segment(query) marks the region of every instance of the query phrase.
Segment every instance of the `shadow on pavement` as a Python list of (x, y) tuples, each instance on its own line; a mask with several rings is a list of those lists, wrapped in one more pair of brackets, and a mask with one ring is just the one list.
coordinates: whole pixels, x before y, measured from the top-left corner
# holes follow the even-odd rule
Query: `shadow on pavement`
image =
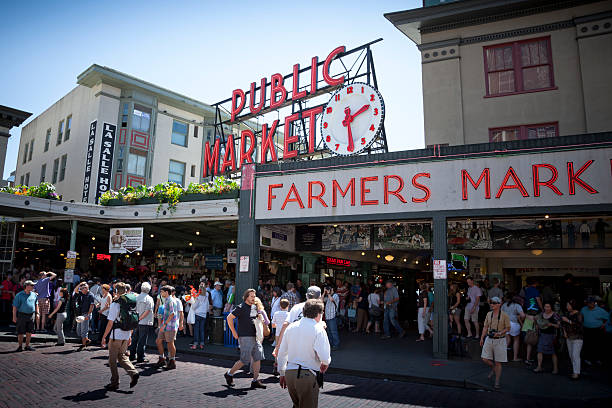
[(109, 397), (107, 394), (108, 391), (104, 388), (86, 392), (81, 392), (71, 396), (66, 396), (61, 399), (75, 402), (92, 401), (96, 401), (104, 399)]
[(220, 391), (203, 393), (205, 395), (217, 398), (226, 398), (229, 396), (246, 396), (248, 391), (250, 390), (250, 387), (242, 388), (234, 388), (224, 385), (225, 389)]

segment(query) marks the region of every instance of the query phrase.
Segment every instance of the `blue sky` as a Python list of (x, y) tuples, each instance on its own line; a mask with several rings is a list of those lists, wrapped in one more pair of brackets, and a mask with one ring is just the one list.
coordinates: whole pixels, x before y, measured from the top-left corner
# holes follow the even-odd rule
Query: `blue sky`
[[(312, 56), (323, 58), (338, 45), (344, 45), (349, 49), (381, 37), (385, 40), (374, 46), (373, 51), (380, 91), (385, 100), (386, 110), (385, 122), (389, 147), (393, 151), (424, 147), (420, 55), (415, 45), (383, 17), (383, 13), (421, 7), (422, 1), (326, 1), (294, 2), (242, 1), (96, 1), (69, 1), (11, 2), (3, 5), (4, 20), (0, 27), (0, 37), (4, 39), (6, 59), (0, 67), (0, 104), (31, 112), (37, 116), (76, 86), (76, 76), (93, 63), (107, 66), (205, 102), (212, 103), (230, 97), (232, 89), (248, 87), (251, 82), (277, 72), (288, 74), (295, 62), (307, 67)], [(15, 169), (21, 128), (11, 130), (4, 177)]]

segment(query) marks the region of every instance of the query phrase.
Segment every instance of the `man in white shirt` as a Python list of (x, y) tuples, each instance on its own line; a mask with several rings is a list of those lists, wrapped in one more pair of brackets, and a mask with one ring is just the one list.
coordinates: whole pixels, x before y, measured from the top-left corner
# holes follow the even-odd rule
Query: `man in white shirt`
[[(110, 391), (116, 391), (119, 387), (119, 377), (117, 367), (117, 361), (131, 378), (130, 388), (133, 388), (137, 383), (139, 378), (139, 374), (134, 367), (126, 354), (132, 333), (118, 328), (113, 329), (113, 324), (120, 319), (120, 304), (114, 301), (109, 308), (108, 322), (102, 340), (102, 347), (106, 346), (106, 338), (110, 333), (110, 340), (108, 345), (109, 355), (109, 365), (111, 372), (111, 382), (104, 387)], [(126, 293), (126, 286), (122, 281), (116, 284), (115, 289), (117, 298)]]
[(318, 400), (320, 384), (317, 377), (319, 373), (324, 374), (331, 361), (330, 346), (326, 331), (322, 325), (318, 324), (321, 320), (324, 307), (322, 302), (317, 299), (308, 299), (303, 307), (303, 318), (289, 325), (284, 334), (285, 339), (281, 344), (278, 356), (278, 363), (280, 375), (280, 386), (288, 389), (294, 407), (301, 408), (318, 407)]
[(146, 345), (154, 323), (154, 312), (153, 314), (154, 303), (152, 297), (149, 295), (151, 288), (150, 282), (143, 282), (141, 286), (141, 292), (136, 299), (137, 303), (136, 308), (139, 318), (138, 328), (134, 334), (130, 348), (130, 360), (136, 360), (137, 363), (142, 363), (148, 361), (144, 358)]
[[(275, 348), (273, 352), (273, 356), (277, 357), (279, 348), (282, 343), (285, 330), (289, 324), (299, 320), (303, 317), (303, 309), (306, 302), (302, 302), (294, 305), (290, 310), (289, 314), (286, 319), (278, 335), (277, 343)], [(321, 289), (317, 286), (310, 286), (306, 293), (306, 299), (320, 299), (321, 295)], [(326, 328), (325, 324), (323, 323), (323, 328)]]

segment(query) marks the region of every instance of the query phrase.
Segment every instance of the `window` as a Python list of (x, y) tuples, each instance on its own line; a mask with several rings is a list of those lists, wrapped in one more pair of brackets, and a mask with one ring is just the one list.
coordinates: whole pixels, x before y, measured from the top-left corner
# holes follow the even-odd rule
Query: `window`
[(134, 105), (132, 121), (132, 129), (139, 130), (145, 132), (149, 132), (151, 115), (151, 109), (135, 104), (137, 105)]
[(187, 147), (187, 137), (189, 128), (188, 124), (182, 123), (183, 122), (174, 121), (172, 130), (171, 143), (177, 145), (183, 146)]
[(41, 183), (45, 182), (46, 174), (46, 164), (44, 164), (41, 166), (40, 183)]
[(71, 115), (67, 117), (66, 122), (66, 129), (64, 139), (64, 141), (67, 141), (69, 139), (71, 128), (72, 117)]
[(28, 161), (31, 161), (32, 159), (33, 152), (34, 148), (34, 138), (30, 143), (30, 148), (28, 157)]
[(198, 138), (198, 126), (194, 126), (194, 138)]
[(128, 125), (128, 103), (124, 103), (123, 106), (121, 121), (121, 127), (127, 127)]
[(555, 137), (559, 135), (558, 128), (558, 122), (542, 124), (524, 125), (489, 129), (489, 138), (490, 142), (497, 142), (527, 139), (534, 139), (551, 137)]
[(212, 131), (213, 130), (209, 129), (207, 131), (206, 141), (211, 142), (212, 142)]
[(46, 133), (45, 141), (44, 152), (47, 152), (49, 148), (51, 133), (51, 128), (49, 128)]
[(54, 160), (53, 169), (52, 180), (52, 184), (56, 184), (58, 179), (59, 162), (59, 158)]
[(26, 143), (25, 145), (23, 159), (22, 163), (25, 164), (27, 162), (29, 147), (29, 143)]
[(20, 185), (24, 185), (24, 176), (23, 174), (20, 178)]
[(554, 88), (553, 72), (550, 37), (546, 37), (492, 46), (484, 48), (484, 59), (486, 75), (486, 88), (487, 96), (496, 96), (540, 90), (546, 90)]
[(146, 170), (146, 155), (142, 153), (131, 151), (129, 155), (128, 162), (128, 173), (144, 177)]
[(28, 186), (29, 186), (30, 177), (30, 173), (29, 172), (25, 174), (25, 185)]
[(185, 170), (186, 164), (181, 162), (170, 160), (169, 165), (168, 182), (174, 182), (182, 186), (184, 184), (184, 180)]
[(62, 141), (63, 133), (64, 122), (63, 120), (59, 122), (58, 128), (58, 132), (56, 145), (60, 145)]
[(61, 163), (59, 175), (59, 180), (60, 182), (64, 180), (65, 176), (66, 167), (67, 161), (67, 156), (66, 154), (61, 157)]
[(196, 167), (197, 166), (193, 165), (191, 167), (190, 175), (192, 178), (195, 177), (196, 171)]

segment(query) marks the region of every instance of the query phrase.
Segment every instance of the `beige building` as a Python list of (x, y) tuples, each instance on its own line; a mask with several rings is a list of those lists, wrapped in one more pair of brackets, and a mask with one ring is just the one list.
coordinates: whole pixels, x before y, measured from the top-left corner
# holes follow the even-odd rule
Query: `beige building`
[(422, 73), (425, 139), (426, 145), (446, 144), (456, 145), (612, 131), (612, 1), (591, 1), (507, 0), (503, 1), (461, 0), (452, 2), (429, 0), (422, 8), (385, 14), (395, 26), (417, 44), (422, 56)]
[[(103, 189), (118, 189), (125, 186), (152, 185), (172, 181), (187, 187), (191, 182), (203, 182), (202, 167), (204, 146), (208, 140), (213, 144), (215, 107), (112, 69), (94, 64), (78, 76), (75, 88), (23, 127), (21, 134), (15, 184), (36, 185), (44, 181), (54, 184), (64, 200), (94, 202), (98, 184)], [(103, 151), (103, 137), (106, 133), (105, 123), (114, 126), (114, 147)], [(95, 121), (94, 143), (89, 148), (91, 124)], [(225, 133), (239, 134), (240, 129), (224, 126)], [(255, 130), (258, 126), (246, 122)], [(102, 168), (112, 163), (112, 168)]]

